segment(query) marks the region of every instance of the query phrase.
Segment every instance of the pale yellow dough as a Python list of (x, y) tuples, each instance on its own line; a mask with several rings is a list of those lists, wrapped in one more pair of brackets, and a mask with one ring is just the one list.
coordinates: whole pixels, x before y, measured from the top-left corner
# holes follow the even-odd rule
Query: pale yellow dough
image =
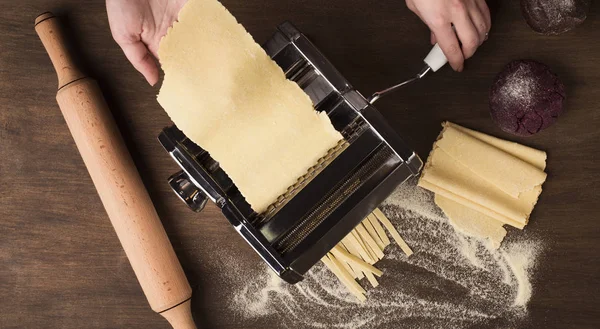
[(435, 198), (435, 202), (442, 210), (448, 218), (453, 227), (460, 232), (467, 235), (482, 238), (487, 238), (494, 249), (499, 248), (501, 243), (506, 235), (507, 231), (503, 227), (504, 223), (500, 222), (473, 209), (462, 205), (440, 195), (436, 193)]
[(354, 295), (361, 301), (365, 300), (365, 290), (355, 281), (366, 277), (373, 287), (377, 287), (379, 284), (376, 278), (382, 276), (383, 272), (372, 265), (384, 257), (384, 249), (390, 242), (381, 224), (385, 226), (407, 256), (411, 255), (412, 251), (393, 226), (387, 217), (377, 208), (369, 215), (324, 257), (321, 259), (325, 264)]
[(493, 185), (503, 192), (514, 198), (518, 198), (520, 194), (531, 190), (536, 186), (540, 185), (546, 180), (546, 173), (533, 165), (514, 156), (497, 147), (478, 139), (473, 136), (463, 132), (450, 125), (445, 125), (441, 138), (434, 144), (459, 163), (466, 167), (473, 173), (482, 179)]
[(430, 161), (430, 166), (426, 168), (422, 175), (420, 184), (436, 193), (441, 194), (457, 202), (475, 209), (503, 222), (521, 228), (525, 225), (541, 191), (541, 187), (534, 187), (530, 190), (520, 194), (519, 198), (514, 198), (474, 173), (467, 167), (458, 162), (441, 149), (437, 148), (431, 156)]
[(546, 153), (515, 143), (503, 140), (447, 122), (433, 148), (419, 182), (419, 186), (435, 192), (435, 202), (446, 215), (455, 229), (463, 234), (488, 239), (493, 248), (498, 248), (507, 233), (502, 225), (507, 224), (521, 229), (525, 226), (541, 192), (541, 186), (545, 179)]
[(209, 152), (231, 178), (255, 211), (262, 212), (342, 138), (341, 134), (334, 129), (327, 115), (314, 111), (310, 98), (293, 82), (286, 80), (284, 73), (227, 10), (217, 0), (189, 0), (180, 12), (178, 20), (161, 41), (158, 53), (165, 77), (157, 99), (177, 126), (193, 141)]
[(541, 170), (545, 170), (547, 157), (546, 152), (529, 147), (518, 143), (505, 140), (498, 138), (473, 130), (460, 126), (450, 122), (445, 122), (444, 125), (448, 127), (452, 127), (458, 130), (482, 141), (504, 151), (505, 152), (530, 164)]

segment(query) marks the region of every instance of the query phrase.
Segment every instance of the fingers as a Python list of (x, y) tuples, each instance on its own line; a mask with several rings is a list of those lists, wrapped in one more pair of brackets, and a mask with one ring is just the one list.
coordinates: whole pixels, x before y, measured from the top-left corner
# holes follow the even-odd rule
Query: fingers
[(484, 19), (479, 11), (474, 11), (476, 12), (471, 12), (469, 16), (470, 16), (472, 23), (475, 27), (476, 28), (480, 43), (484, 43), (482, 42), (485, 41), (487, 36), (488, 30), (487, 24), (485, 23)]
[(413, 1), (411, 0), (407, 0), (405, 1), (408, 8), (415, 13), (417, 13), (417, 9)]
[(474, 25), (467, 11), (463, 8), (458, 8), (454, 14), (454, 18), (453, 22), (458, 36), (461, 42), (464, 59), (470, 58), (475, 52), (483, 40), (484, 39), (480, 39), (479, 33), (477, 29)]
[(141, 41), (130, 41), (132, 42), (119, 43), (122, 49), (129, 61), (133, 64), (134, 68), (142, 74), (150, 85), (154, 85), (158, 82), (159, 76), (158, 68), (152, 55)]
[(480, 45), (487, 39), (487, 35), (491, 27), (491, 17), (489, 9), (485, 0), (450, 0), (428, 1), (406, 0), (408, 8), (416, 14), (429, 26), (431, 31), (430, 40), (432, 44), (438, 43), (454, 70), (458, 71), (462, 71), (465, 59), (472, 57)]
[(452, 27), (450, 23), (445, 26), (434, 27), (432, 31), (435, 35), (437, 42), (442, 50), (448, 61), (454, 70), (459, 72), (462, 71), (464, 62), (464, 56), (458, 41), (457, 36)]
[(491, 25), (489, 10), (486, 5), (484, 0), (483, 2), (484, 8), (481, 8), (479, 4), (475, 6), (470, 8), (469, 13), (470, 18), (473, 24), (476, 28), (478, 32), (479, 36), (481, 42), (487, 40), (487, 35), (490, 29)]
[(490, 11), (488, 6), (486, 2), (486, 0), (477, 0), (476, 4), (484, 18), (485, 23), (487, 27), (487, 32), (489, 32), (491, 28), (492, 24)]

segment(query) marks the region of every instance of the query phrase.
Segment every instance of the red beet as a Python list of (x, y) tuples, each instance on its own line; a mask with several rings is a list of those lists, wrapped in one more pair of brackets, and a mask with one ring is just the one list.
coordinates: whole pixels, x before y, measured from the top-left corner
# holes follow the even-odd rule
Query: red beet
[(566, 95), (564, 85), (548, 66), (532, 60), (518, 60), (509, 63), (499, 74), (492, 85), (490, 93), (490, 108), (492, 119), (502, 130), (520, 136), (529, 136), (535, 134), (553, 124), (562, 112)]

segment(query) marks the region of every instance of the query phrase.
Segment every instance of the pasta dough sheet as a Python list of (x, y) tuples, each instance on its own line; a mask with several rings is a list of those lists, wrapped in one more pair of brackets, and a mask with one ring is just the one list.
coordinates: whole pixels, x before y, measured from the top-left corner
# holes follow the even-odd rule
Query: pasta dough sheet
[(477, 211), (482, 213), (503, 223), (503, 224), (507, 224), (517, 228), (522, 229), (525, 227), (526, 223), (519, 222), (509, 218), (491, 210), (485, 206), (479, 204), (470, 200), (457, 195), (436, 185), (430, 183), (426, 181), (420, 181), (418, 185), (433, 192), (437, 195), (440, 195), (451, 200), (460, 205)]
[(518, 198), (521, 193), (528, 191), (541, 184), (546, 180), (546, 173), (527, 162), (506, 152), (499, 148), (489, 144), (459, 130), (450, 125), (446, 125), (442, 133), (442, 137), (436, 142), (436, 146), (465, 167), (478, 176), (507, 194), (514, 198)]
[(436, 193), (434, 201), (446, 215), (454, 228), (464, 234), (477, 237), (487, 238), (494, 249), (499, 248), (501, 243), (505, 237), (507, 232), (504, 228), (503, 223), (471, 208), (462, 205), (440, 195)]
[(546, 152), (539, 150), (514, 142), (512, 142), (498, 138), (473, 130), (460, 126), (450, 122), (445, 122), (444, 126), (451, 127), (482, 141), (504, 151), (505, 152), (530, 164), (541, 170), (545, 170), (547, 157)]
[[(443, 123), (444, 128), (430, 155), (420, 180), (419, 185), (453, 201), (452, 208), (460, 206), (475, 210), (490, 218), (522, 229), (526, 224), (541, 191), (541, 186), (547, 175), (543, 172), (547, 155), (543, 152), (472, 131), (450, 123)], [(451, 210), (448, 212), (465, 213), (467, 210)]]
[(177, 126), (193, 141), (211, 154), (233, 181), (255, 211), (262, 212), (281, 194), (342, 139), (341, 134), (335, 130), (326, 114), (315, 111), (309, 98), (296, 83), (286, 79), (283, 71), (265, 52), (227, 10), (222, 4), (215, 0), (189, 0), (179, 14), (179, 18), (161, 41), (158, 53), (165, 76), (158, 97), (159, 102)]

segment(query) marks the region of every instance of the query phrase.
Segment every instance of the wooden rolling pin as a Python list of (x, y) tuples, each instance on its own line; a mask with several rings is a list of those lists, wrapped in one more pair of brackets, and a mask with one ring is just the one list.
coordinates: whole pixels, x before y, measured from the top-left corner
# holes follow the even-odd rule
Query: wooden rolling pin
[(64, 117), (124, 250), (152, 309), (167, 319), (175, 329), (195, 329), (190, 307), (191, 288), (129, 153), (96, 81), (84, 75), (76, 66), (71, 55), (67, 50), (58, 19), (52, 13), (44, 13), (35, 18), (35, 29), (48, 53), (58, 76), (58, 90), (56, 98)]

